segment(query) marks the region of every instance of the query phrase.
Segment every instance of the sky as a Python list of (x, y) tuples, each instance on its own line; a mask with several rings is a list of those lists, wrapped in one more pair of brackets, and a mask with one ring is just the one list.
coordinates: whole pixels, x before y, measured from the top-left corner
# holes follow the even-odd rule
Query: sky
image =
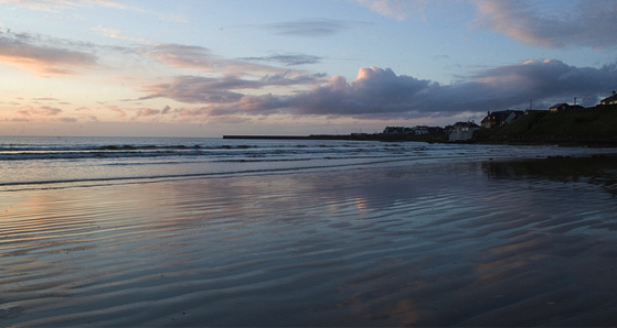
[(591, 107), (617, 89), (617, 0), (174, 0), (0, 0), (0, 135), (220, 137), (225, 134), (292, 134), (381, 132), (386, 126), (445, 125), (468, 120), (479, 122), (488, 111), (542, 109), (563, 102)]

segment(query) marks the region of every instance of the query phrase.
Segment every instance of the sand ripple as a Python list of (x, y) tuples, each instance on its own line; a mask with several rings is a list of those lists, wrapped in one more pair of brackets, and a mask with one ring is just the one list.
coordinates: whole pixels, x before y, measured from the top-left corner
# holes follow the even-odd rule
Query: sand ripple
[(617, 283), (614, 278), (617, 267), (617, 203), (603, 187), (581, 181), (556, 181), (548, 177), (502, 176), (476, 163), (455, 166), (422, 165), (324, 173), (167, 181), (158, 183), (2, 193), (0, 203), (3, 218), (0, 222), (0, 320), (2, 326), (104, 326), (444, 326), (603, 325), (617, 322)]

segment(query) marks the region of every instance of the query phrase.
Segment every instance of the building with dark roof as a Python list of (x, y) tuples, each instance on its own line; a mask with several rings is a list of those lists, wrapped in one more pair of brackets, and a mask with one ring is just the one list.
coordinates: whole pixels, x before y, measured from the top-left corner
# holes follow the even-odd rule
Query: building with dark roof
[(488, 112), (486, 117), (481, 121), (481, 126), (484, 128), (490, 128), (505, 125), (509, 123), (519, 117), (525, 113), (523, 111), (513, 110), (509, 110), (501, 111)]
[(601, 100), (600, 104), (603, 105), (617, 105), (617, 95), (615, 91), (612, 91), (612, 95), (602, 100)]
[(550, 107), (549, 110), (552, 112), (560, 112), (569, 111), (584, 110), (585, 108), (581, 106), (577, 105), (572, 105), (572, 106), (566, 103), (559, 103)]

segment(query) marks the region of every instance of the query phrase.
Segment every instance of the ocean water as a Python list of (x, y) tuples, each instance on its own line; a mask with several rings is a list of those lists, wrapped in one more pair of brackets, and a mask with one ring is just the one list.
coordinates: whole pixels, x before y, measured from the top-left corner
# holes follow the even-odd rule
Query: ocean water
[(180, 178), (258, 174), (311, 171), (326, 171), (357, 166), (383, 166), (416, 163), (438, 163), (539, 157), (546, 156), (571, 156), (608, 152), (612, 149), (563, 148), (552, 146), (513, 146), (459, 145), (416, 143), (390, 143), (351, 141), (291, 140), (244, 140), (165, 138), (97, 138), (75, 137), (0, 137), (0, 189), (7, 190), (30, 188), (52, 188), (70, 186), (102, 185), (131, 182), (136, 183), (165, 178)]
[(617, 322), (617, 168), (614, 156), (586, 156), (615, 152), (611, 149), (568, 148), (327, 141), (117, 138), (2, 138), (0, 194), (0, 327), (275, 327), (530, 326), (610, 326)]

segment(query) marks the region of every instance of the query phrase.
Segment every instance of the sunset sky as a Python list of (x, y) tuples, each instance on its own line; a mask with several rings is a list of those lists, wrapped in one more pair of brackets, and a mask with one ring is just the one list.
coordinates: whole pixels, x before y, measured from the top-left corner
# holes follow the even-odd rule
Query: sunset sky
[(543, 1), (473, 0), (144, 0), (0, 0), (0, 135), (101, 136), (176, 136), (219, 137), (225, 134), (288, 134), (378, 132), (386, 126), (443, 125), (470, 120), (480, 121), (488, 111), (528, 108), (532, 99), (534, 109), (545, 109), (557, 102), (579, 103), (589, 108), (617, 88), (617, 0), (547, 0)]

